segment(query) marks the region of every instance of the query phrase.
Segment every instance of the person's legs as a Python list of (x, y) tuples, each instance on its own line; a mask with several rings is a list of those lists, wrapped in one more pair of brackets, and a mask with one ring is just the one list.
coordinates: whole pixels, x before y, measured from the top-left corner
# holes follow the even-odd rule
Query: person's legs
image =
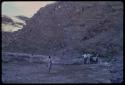
[(96, 57), (96, 63), (98, 63), (98, 57)]
[(88, 56), (86, 59), (86, 64), (88, 64)]
[(50, 62), (49, 67), (49, 74), (51, 72), (52, 64)]
[(93, 60), (93, 61), (95, 64), (98, 63), (98, 57), (94, 57)]
[(93, 64), (93, 57), (94, 56), (90, 57), (90, 64)]
[(49, 67), (49, 73), (51, 70), (51, 64)]
[(84, 58), (84, 64), (88, 63), (87, 62), (87, 58)]
[(86, 60), (87, 64), (90, 64), (90, 56), (88, 55)]

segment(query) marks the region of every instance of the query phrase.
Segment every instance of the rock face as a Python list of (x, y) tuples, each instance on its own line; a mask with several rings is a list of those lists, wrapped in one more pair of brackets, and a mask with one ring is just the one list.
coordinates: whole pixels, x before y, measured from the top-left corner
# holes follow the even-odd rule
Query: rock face
[(15, 16), (12, 17), (4, 15), (2, 15), (2, 31), (7, 32), (13, 32), (18, 30), (22, 28), (23, 28), (23, 27), (26, 23), (26, 21), (30, 18), (28, 18), (24, 16), (19, 16), (13, 17)]
[[(12, 44), (15, 39), (16, 41), (16, 37), (17, 38), (19, 33), (18, 30), (21, 29), (22, 29), (22, 28), (26, 23), (26, 22), (30, 19), (24, 16), (11, 17), (4, 15), (2, 15), (2, 49), (4, 52), (4, 49), (7, 49), (8, 52), (10, 45), (11, 42)], [(18, 17), (20, 18), (22, 19), (18, 19)]]
[(2, 18), (2, 23), (14, 23), (12, 19), (7, 16), (3, 15)]
[(23, 20), (24, 21), (28, 21), (30, 19), (28, 17), (24, 16), (16, 16), (17, 18)]
[(80, 56), (83, 51), (93, 51), (102, 54), (102, 55), (111, 56), (110, 54), (118, 54), (122, 52), (123, 50), (123, 6), (122, 2), (70, 2), (64, 2), (60, 1), (62, 2), (57, 2), (53, 4), (51, 4), (41, 8), (27, 23), (27, 25), (23, 27), (23, 29), (19, 31), (20, 35), (19, 38), (14, 41), (15, 43), (16, 44), (12, 43), (11, 44), (6, 50), (20, 52), (29, 53), (40, 54), (53, 55), (65, 57), (66, 56), (72, 57), (76, 57)]
[(11, 42), (13, 38), (13, 33), (3, 32), (2, 33), (2, 50), (4, 50), (4, 48), (8, 47)]

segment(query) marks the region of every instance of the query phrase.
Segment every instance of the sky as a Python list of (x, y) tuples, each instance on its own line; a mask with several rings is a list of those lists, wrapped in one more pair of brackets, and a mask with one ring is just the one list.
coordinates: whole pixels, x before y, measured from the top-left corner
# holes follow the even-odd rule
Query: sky
[(13, 16), (23, 15), (29, 17), (29, 18), (33, 16), (33, 14), (37, 12), (40, 8), (52, 3), (54, 3), (54, 1), (14, 1), (8, 2), (10, 1), (4, 1), (2, 4), (2, 15)]

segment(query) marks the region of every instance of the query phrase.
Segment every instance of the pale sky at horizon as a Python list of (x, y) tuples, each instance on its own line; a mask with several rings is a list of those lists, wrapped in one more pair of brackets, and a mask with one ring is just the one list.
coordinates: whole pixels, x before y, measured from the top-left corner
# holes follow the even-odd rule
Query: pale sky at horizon
[(2, 3), (2, 15), (13, 16), (23, 15), (28, 17), (32, 17), (34, 13), (35, 13), (42, 7), (47, 6), (45, 5), (53, 3), (56, 1), (10, 1), (12, 2), (7, 1), (9, 2), (5, 1)]

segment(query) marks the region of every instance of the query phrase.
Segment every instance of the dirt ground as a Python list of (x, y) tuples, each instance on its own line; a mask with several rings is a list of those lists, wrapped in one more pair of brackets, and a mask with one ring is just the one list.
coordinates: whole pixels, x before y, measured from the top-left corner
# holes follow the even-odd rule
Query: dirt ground
[(47, 64), (43, 63), (32, 63), (20, 62), (22, 63), (16, 62), (10, 62), (8, 63), (2, 63), (2, 79), (3, 83), (111, 83), (110, 79), (111, 77), (111, 75), (109, 71), (108, 70), (109, 67), (104, 65), (99, 64), (79, 65), (52, 65), (52, 68), (50, 74), (48, 70)]

